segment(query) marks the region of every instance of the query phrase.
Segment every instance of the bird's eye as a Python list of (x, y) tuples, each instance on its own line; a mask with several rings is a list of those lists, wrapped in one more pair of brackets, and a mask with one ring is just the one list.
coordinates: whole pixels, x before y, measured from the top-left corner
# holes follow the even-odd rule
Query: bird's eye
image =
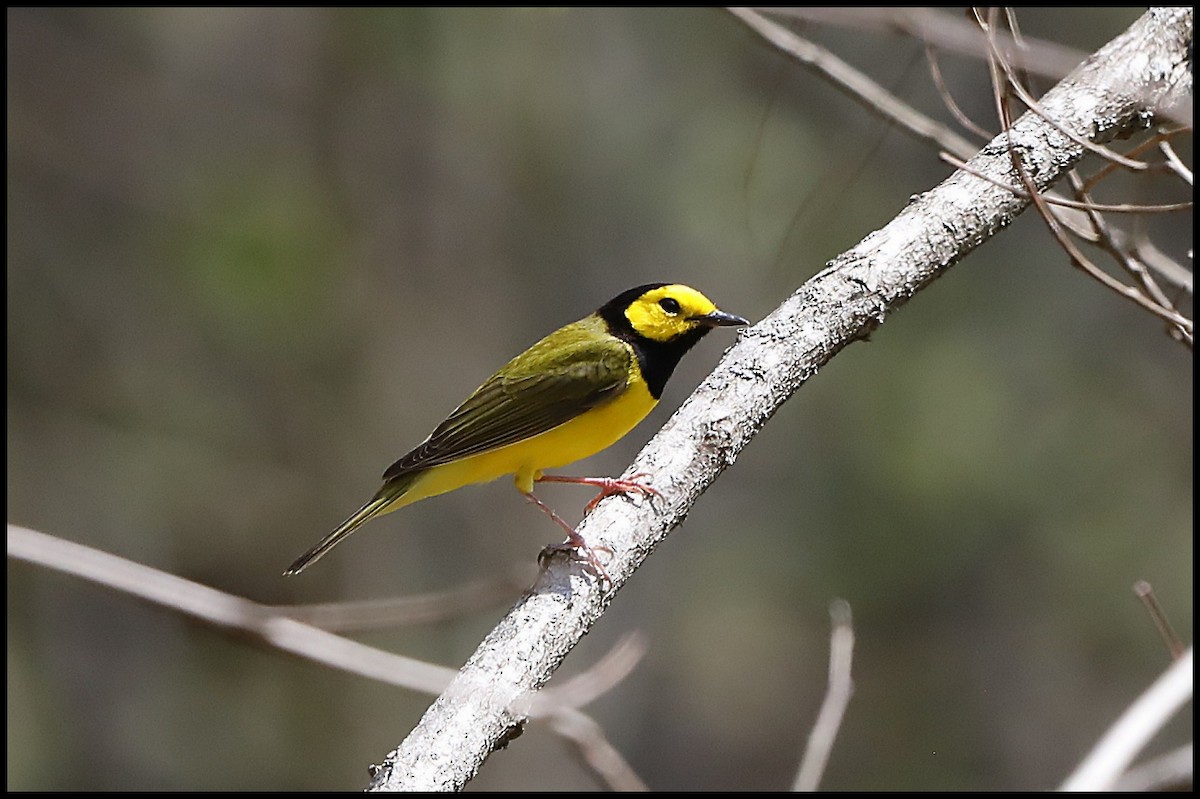
[(667, 297), (659, 301), (659, 304), (662, 309), (669, 314), (674, 315), (678, 314), (681, 309), (679, 302), (673, 298)]

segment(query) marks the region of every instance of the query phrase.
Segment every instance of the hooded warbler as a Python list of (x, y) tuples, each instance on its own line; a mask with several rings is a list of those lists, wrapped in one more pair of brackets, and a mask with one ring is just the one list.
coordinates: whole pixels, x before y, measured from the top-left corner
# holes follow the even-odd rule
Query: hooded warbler
[(510, 361), (485, 382), (420, 444), (384, 471), (382, 486), (373, 498), (296, 561), (284, 573), (290, 575), (304, 570), (365, 522), (425, 498), (513, 473), (517, 489), (567, 531), (569, 548), (579, 549), (598, 567), (595, 556), (572, 528), (532, 494), (535, 481), (580, 482), (602, 489), (588, 508), (609, 494), (636, 491), (658, 493), (634, 480), (543, 475), (543, 470), (562, 467), (603, 450), (624, 436), (654, 408), (680, 358), (713, 327), (747, 325), (747, 319), (721, 311), (700, 292), (681, 284), (652, 283), (626, 290), (585, 318), (556, 330)]

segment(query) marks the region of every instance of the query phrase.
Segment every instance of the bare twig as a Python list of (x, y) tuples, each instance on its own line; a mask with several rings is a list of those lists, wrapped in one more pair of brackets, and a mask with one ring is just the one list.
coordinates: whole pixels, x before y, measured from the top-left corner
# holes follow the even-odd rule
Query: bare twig
[(931, 77), (944, 105), (961, 125), (985, 141), (991, 139), (994, 135), (975, 123), (961, 108), (954, 99), (945, 82), (939, 64), (936, 51), (932, 46), (927, 45), (925, 49), (926, 59), (930, 69)]
[[(1143, 292), (1154, 302), (1164, 309), (1177, 312), (1177, 310), (1159, 286), (1157, 282), (1141, 262), (1123, 249), (1118, 242), (1115, 234), (1099, 211), (1099, 206), (1093, 204), (1077, 173), (1073, 170), (1068, 173), (1068, 177), (1079, 198), (1085, 202), (1087, 215), (1097, 238), (1097, 243), (1113, 257), (1122, 268), (1141, 285)], [(1179, 335), (1187, 337), (1188, 331), (1176, 324), (1175, 328)]]
[(1194, 294), (1194, 276), (1192, 270), (1183, 266), (1160, 250), (1151, 242), (1140, 237), (1134, 244), (1129, 245), (1129, 249), (1135, 254), (1138, 261), (1154, 271), (1173, 286), (1189, 295)]
[[(1163, 307), (1135, 288), (1126, 285), (1099, 268), (1081, 252), (1064, 232), (1062, 223), (1048, 206), (1038, 187), (1029, 173), (1017, 148), (1012, 141), (1012, 121), (1008, 104), (1008, 92), (1013, 83), (1001, 77), (1002, 67), (993, 59), (992, 63), (994, 97), (1013, 169), (1025, 186), (1026, 198), (1031, 201), (1053, 235), (1068, 255), (1073, 264), (1105, 286), (1179, 328), (1183, 334), (1180, 338), (1188, 347), (1192, 346), (1194, 334), (1192, 321), (1183, 317), (1172, 309)], [(1044, 112), (1039, 111), (1038, 116), (1045, 120)], [(1056, 130), (1060, 127), (1059, 123), (1053, 123)]]
[(561, 684), (545, 688), (536, 695), (532, 710), (534, 715), (549, 725), (554, 732), (570, 742), (579, 761), (609, 789), (615, 791), (647, 791), (648, 787), (631, 766), (610, 742), (598, 722), (577, 709), (606, 693), (631, 673), (646, 651), (645, 638), (638, 634), (627, 634), (606, 655), (582, 673)]
[(527, 581), (521, 582), (515, 575), (511, 578), (475, 582), (446, 591), (403, 597), (347, 602), (270, 606), (275, 613), (330, 631), (349, 631), (408, 625), (436, 623), (506, 601), (525, 588)]
[(832, 626), (830, 646), (829, 677), (827, 691), (816, 721), (811, 731), (801, 764), (793, 785), (793, 791), (817, 791), (846, 709), (853, 692), (853, 684), (851, 672), (854, 637), (850, 604), (840, 599), (834, 601), (830, 607)]
[(565, 709), (550, 714), (546, 721), (556, 733), (573, 744), (576, 754), (585, 765), (613, 791), (631, 792), (635, 791), (644, 792), (650, 789), (607, 739), (599, 725), (588, 716), (576, 710)]
[(873, 113), (893, 123), (917, 138), (964, 157), (969, 157), (977, 148), (946, 126), (923, 114), (826, 49), (799, 36), (780, 25), (747, 8), (732, 7), (728, 11), (771, 44), (794, 58)]
[[(796, 230), (799, 221), (812, 205), (822, 204), (825, 214), (837, 214), (834, 210), (843, 199), (830, 201), (830, 197), (845, 198), (849, 196), (845, 189), (856, 182), (863, 173), (868, 171), (878, 149), (883, 145), (887, 133), (893, 126), (884, 119), (884, 128), (871, 144), (861, 151), (853, 166), (848, 170), (845, 164), (837, 161), (831, 161), (822, 171), (813, 189), (807, 192), (794, 211), (789, 224), (776, 249), (775, 266), (781, 268), (784, 264), (784, 255), (789, 241)], [(901, 75), (908, 70), (900, 70)]]
[[(224, 628), (252, 633), (276, 648), (337, 669), (399, 687), (435, 696), (444, 690), (456, 674), (455, 670), (388, 652), (350, 640), (281, 614), (277, 608), (235, 596), (142, 564), (34, 530), (11, 524), (7, 526), (7, 555), (88, 580)], [(546, 720), (580, 749), (582, 762), (596, 770), (597, 777), (614, 789), (628, 789), (637, 779), (628, 765), (605, 739), (600, 726), (577, 709), (601, 695), (631, 672), (646, 648), (640, 636), (628, 635), (590, 669), (538, 695), (526, 710), (530, 717)]]
[(1177, 659), (1182, 656), (1184, 649), (1183, 643), (1174, 630), (1157, 600), (1152, 587), (1149, 582), (1140, 579), (1134, 586), (1133, 590), (1146, 608), (1170, 653), (1173, 658)]
[(1167, 140), (1159, 143), (1159, 147), (1166, 158), (1166, 163), (1170, 169), (1182, 179), (1190, 185), (1194, 185), (1194, 173), (1185, 166)]
[[(1123, 155), (1127, 157), (1134, 157), (1166, 140), (1172, 136), (1182, 132), (1183, 128), (1174, 128), (1169, 130), (1160, 130), (1152, 136), (1139, 143)], [(1103, 179), (1121, 167), (1121, 165), (1110, 161), (1105, 161), (1099, 169), (1084, 182), (1085, 189), (1089, 192)], [(1170, 170), (1170, 166), (1165, 163), (1158, 163), (1146, 162), (1148, 168), (1158, 170)]]
[(549, 712), (559, 708), (571, 709), (586, 706), (613, 688), (632, 672), (648, 649), (644, 636), (636, 632), (624, 634), (608, 652), (588, 669), (563, 683), (545, 688), (538, 692), (533, 709)]
[[(1188, 211), (1194, 208), (1194, 202), (1187, 202), (1152, 205), (1122, 204), (1103, 204), (1091, 200), (1083, 201), (1073, 200), (1059, 196), (1051, 196), (1041, 194), (1047, 204), (1087, 211), (1132, 214), (1162, 213)], [(1004, 188), (1013, 193), (1026, 199), (1030, 198), (1029, 192), (1019, 187), (1010, 185), (994, 177), (973, 172), (966, 162), (946, 152), (941, 152), (938, 157), (945, 162)]]
[(1001, 50), (996, 41), (996, 27), (994, 19), (985, 20), (977, 9), (973, 10), (978, 22), (986, 34), (990, 54), (989, 63), (994, 64), (1005, 74), (1007, 87), (1011, 88), (1028, 108), (1038, 114), (1049, 124), (1084, 148), (1114, 163), (1135, 171), (1141, 171), (1147, 169), (1147, 164), (1127, 158), (1072, 131), (1063, 127), (1043, 110), (1038, 102), (1025, 88), (1020, 78), (1015, 72), (1009, 59)]
[[(973, 58), (984, 58), (988, 50), (984, 34), (961, 16), (932, 8), (908, 7), (859, 8), (851, 7), (790, 7), (759, 9), (762, 13), (851, 28), (903, 34), (943, 51)], [(1022, 58), (1025, 69), (1058, 82), (1087, 57), (1085, 53), (1055, 42), (1024, 37)], [(997, 46), (1005, 53), (1011, 53), (1017, 46), (1010, 36), (1000, 31), (997, 36)]]
[(1153, 290), (1149, 296), (1112, 278), (1083, 255), (1063, 234), (1063, 227), (1068, 227), (1075, 234), (1089, 242), (1103, 245), (1145, 286), (1158, 287), (1144, 269), (1142, 262), (1121, 250), (1115, 234), (1093, 217), (1093, 234), (1087, 235), (1076, 226), (1060, 218), (1047, 206), (1055, 205), (1092, 212), (1105, 207), (1088, 202), (1078, 202), (1044, 194), (1032, 194), (1027, 190), (1014, 187), (995, 177), (978, 172), (969, 165), (944, 152), (939, 157), (963, 171), (1010, 191), (1015, 195), (1035, 202), (1051, 230), (1067, 252), (1074, 264), (1106, 286), (1162, 318), (1178, 331), (1183, 342), (1190, 345), (1193, 335), (1193, 322), (1180, 314), (1160, 290)]
[(270, 607), (89, 547), (9, 523), (7, 530), (7, 555), (85, 579), (217, 625), (254, 634), (275, 647), (334, 668), (425, 693), (440, 693), (454, 674), (453, 670), (376, 649), (278, 614)]
[(1111, 790), (1118, 792), (1143, 792), (1192, 791), (1194, 779), (1194, 748), (1192, 744), (1187, 744), (1158, 757), (1132, 768), (1119, 777)]
[(1037, 192), (1019, 157), (1013, 156), (1023, 181), (1027, 183), (1029, 194), (1041, 217), (1060, 244), (1067, 253), (1072, 263), (1106, 287), (1179, 328), (1184, 334), (1181, 340), (1190, 347), (1194, 336), (1192, 320), (1183, 317), (1172, 309), (1161, 306), (1137, 289), (1126, 285), (1099, 268), (1084, 255), (1065, 234), (1059, 220), (1048, 208), (1044, 199)]
[(1062, 791), (1091, 791), (1112, 790), (1118, 779), (1149, 740), (1193, 694), (1193, 650), (1190, 646), (1118, 719), (1061, 787)]

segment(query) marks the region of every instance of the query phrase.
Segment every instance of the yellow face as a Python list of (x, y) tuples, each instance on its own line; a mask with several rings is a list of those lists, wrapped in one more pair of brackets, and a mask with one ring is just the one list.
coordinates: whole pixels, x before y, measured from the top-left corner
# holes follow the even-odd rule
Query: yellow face
[(649, 290), (633, 301), (625, 311), (625, 315), (635, 332), (647, 338), (658, 341), (668, 341), (706, 325), (704, 318), (718, 310), (715, 304), (698, 291), (682, 284), (673, 284)]

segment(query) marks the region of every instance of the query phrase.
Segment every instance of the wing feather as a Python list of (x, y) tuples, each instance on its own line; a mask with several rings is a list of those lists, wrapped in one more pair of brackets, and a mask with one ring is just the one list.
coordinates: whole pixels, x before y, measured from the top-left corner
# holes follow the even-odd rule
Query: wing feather
[(425, 441), (392, 465), (384, 474), (385, 481), (413, 472), (526, 440), (566, 423), (577, 416), (618, 396), (627, 384), (633, 353), (628, 345), (608, 335), (597, 335), (596, 320), (588, 319), (562, 329), (535, 344), (491, 377), (441, 423)]

